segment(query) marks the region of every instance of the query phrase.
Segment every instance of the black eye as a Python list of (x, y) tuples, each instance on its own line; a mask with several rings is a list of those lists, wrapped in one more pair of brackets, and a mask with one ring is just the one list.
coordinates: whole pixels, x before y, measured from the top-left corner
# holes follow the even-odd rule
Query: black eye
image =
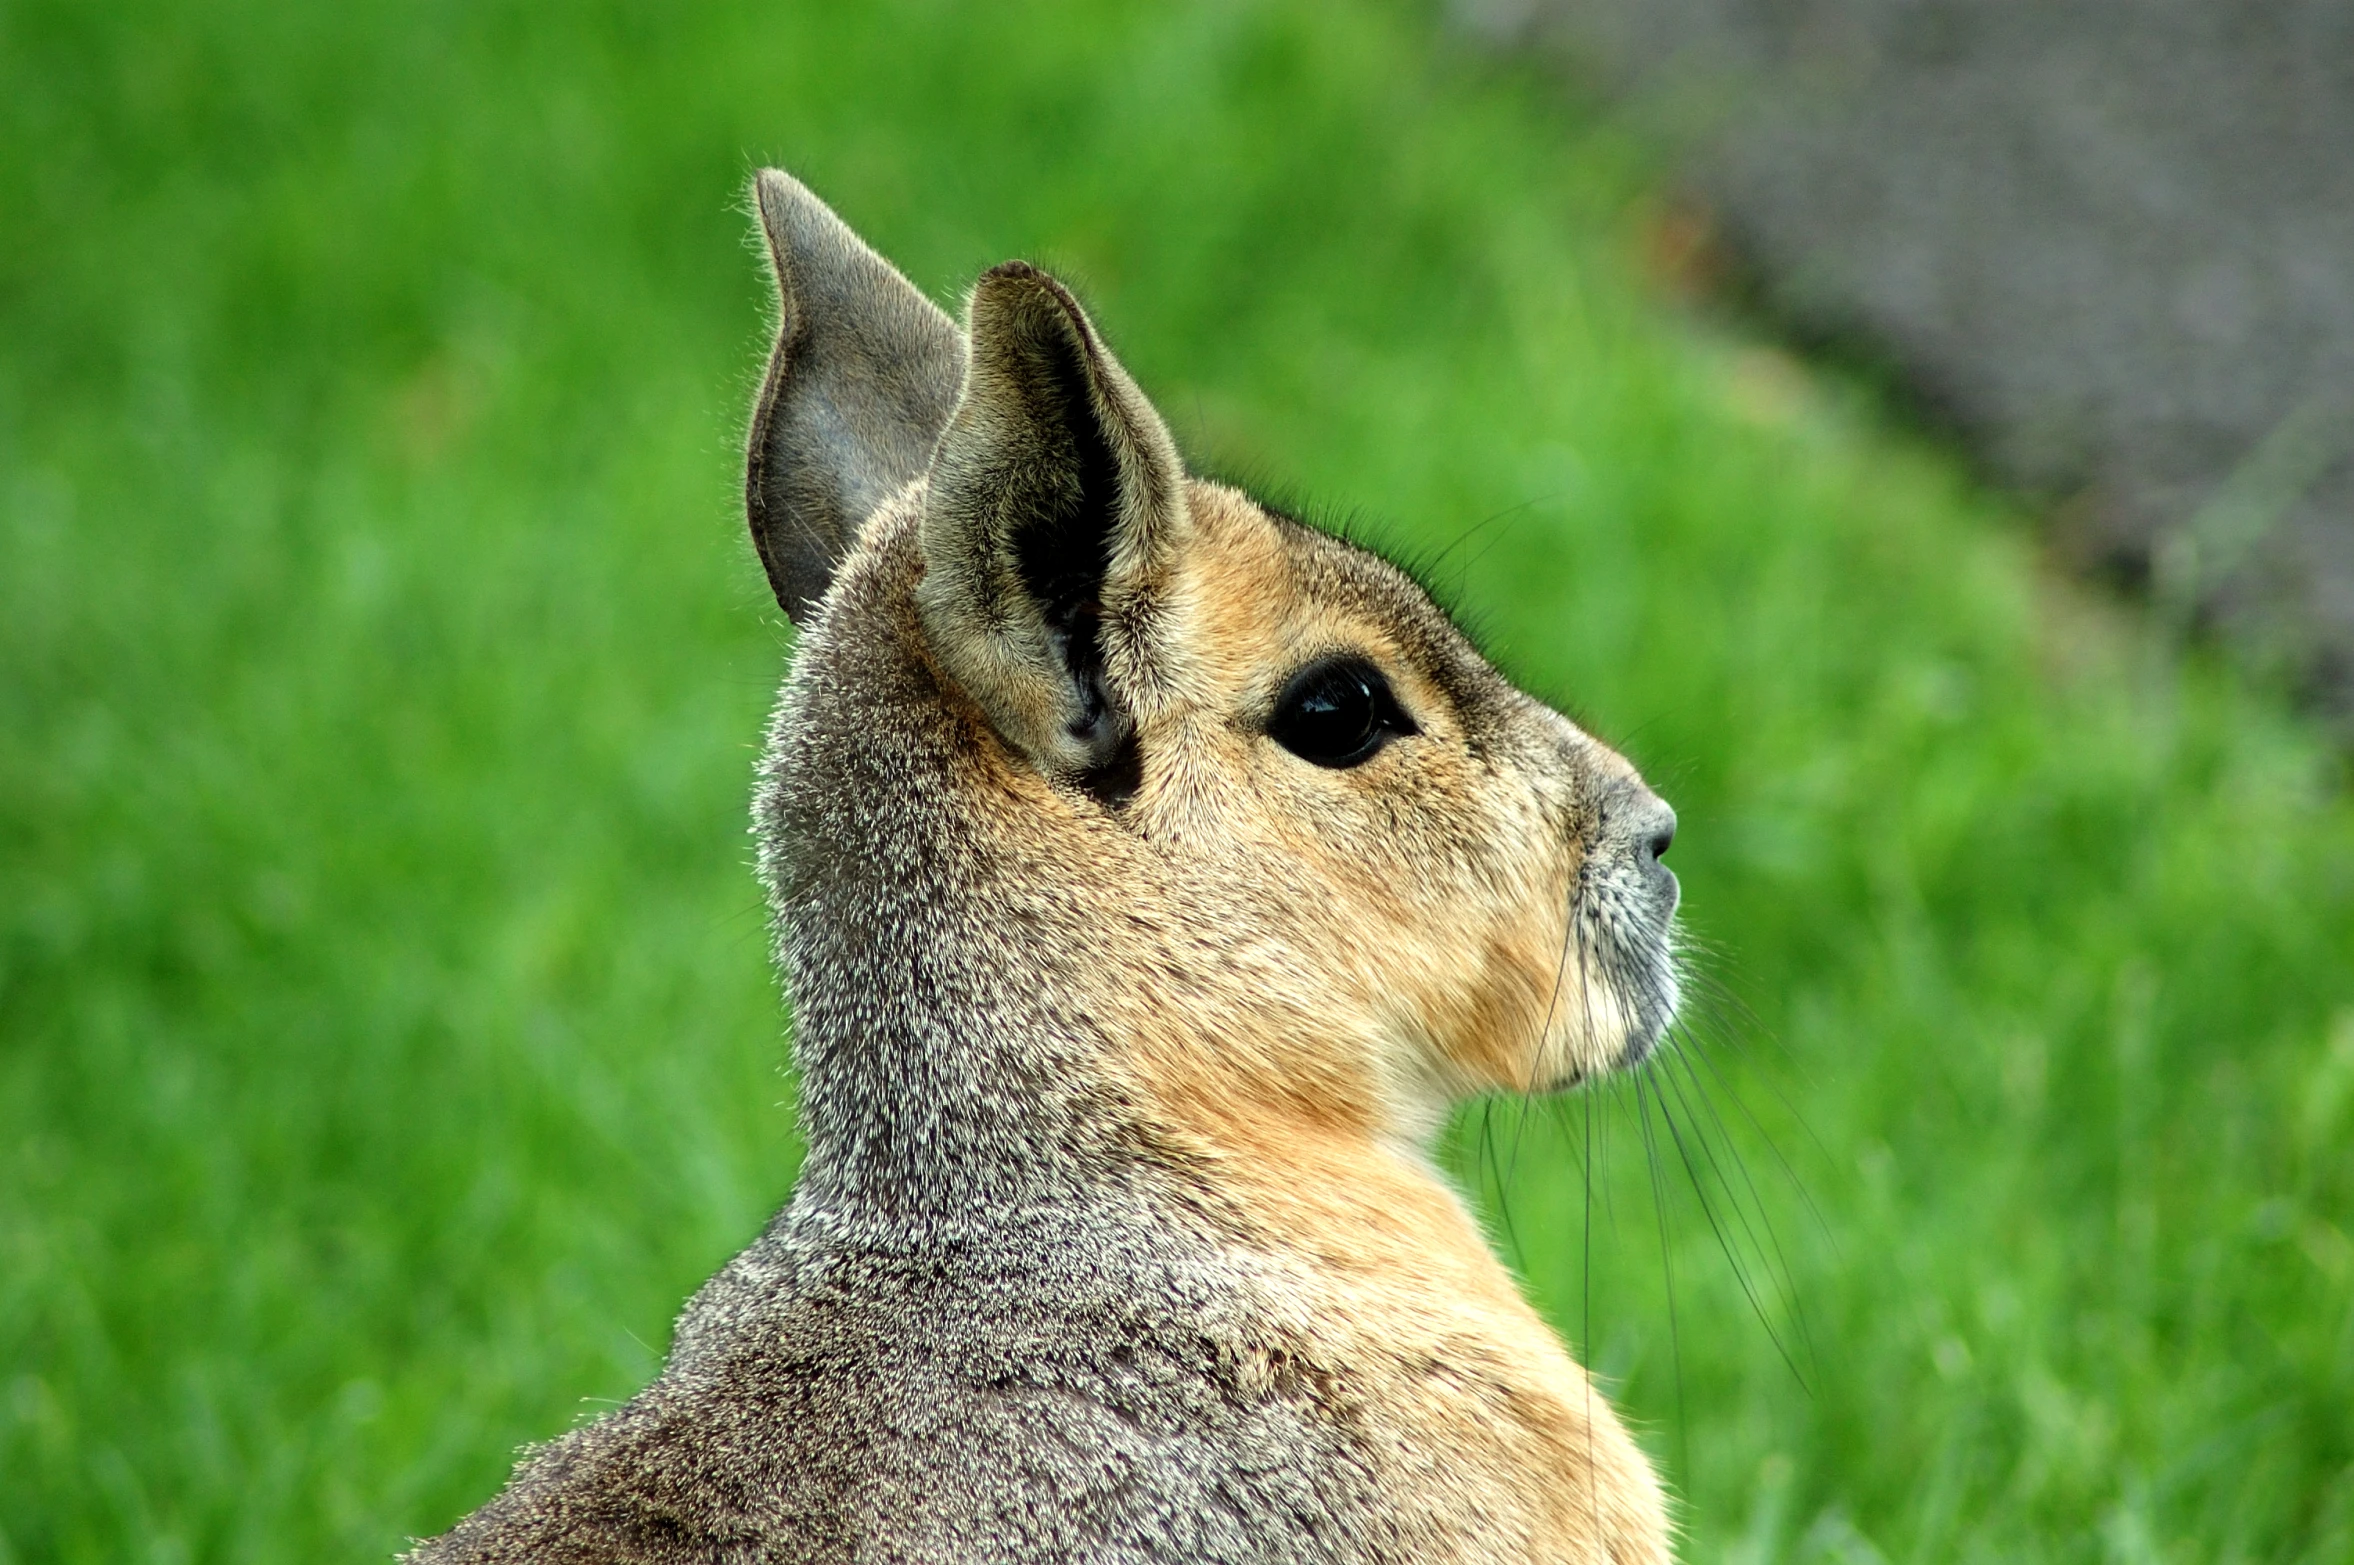
[(1294, 675), (1277, 699), (1268, 727), (1269, 736), (1301, 759), (1330, 768), (1350, 768), (1371, 758), (1390, 737), (1418, 732), (1399, 706), (1380, 672), (1361, 660), (1348, 657), (1315, 664)]

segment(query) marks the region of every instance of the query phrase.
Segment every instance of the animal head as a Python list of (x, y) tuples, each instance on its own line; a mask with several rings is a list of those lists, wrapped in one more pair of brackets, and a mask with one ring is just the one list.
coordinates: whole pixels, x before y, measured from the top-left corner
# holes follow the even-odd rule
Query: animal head
[(1084, 1036), (1120, 1089), (1214, 1113), (1268, 1103), (1390, 1134), (1426, 1134), (1451, 1098), (1487, 1088), (1548, 1091), (1640, 1061), (1668, 1027), (1679, 997), (1671, 927), (1678, 885), (1662, 862), (1676, 818), (1621, 756), (1499, 675), (1412, 579), (1382, 559), (1185, 469), (1161, 419), (1061, 283), (1018, 261), (986, 272), (953, 322), (789, 176), (764, 171), (755, 192), (780, 294), (780, 330), (751, 431), (746, 500), (756, 547), (801, 643), (771, 750), (766, 850), (802, 1032), (857, 1030), (917, 989), (1014, 1029)]

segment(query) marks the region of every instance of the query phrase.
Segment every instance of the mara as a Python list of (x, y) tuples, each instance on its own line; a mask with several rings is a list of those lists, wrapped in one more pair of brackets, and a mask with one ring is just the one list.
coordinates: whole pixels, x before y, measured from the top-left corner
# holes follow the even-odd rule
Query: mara
[(1426, 1152), (1453, 1100), (1487, 1089), (1548, 1093), (1644, 1060), (1677, 1008), (1671, 812), (1621, 756), (1504, 680), (1399, 569), (1184, 468), (1161, 419), (1063, 285), (1020, 261), (984, 273), (953, 321), (790, 176), (764, 171), (755, 193), (780, 295), (780, 327), (748, 442), (747, 507), (754, 544), (799, 639), (769, 738), (755, 809), (793, 1030), (807, 1158), (785, 1210), (686, 1305), (660, 1378), (627, 1405), (526, 1454), (506, 1489), (412, 1562), (1662, 1562), (1671, 1546), (1659, 1484), (1617, 1417), (1519, 1292)]

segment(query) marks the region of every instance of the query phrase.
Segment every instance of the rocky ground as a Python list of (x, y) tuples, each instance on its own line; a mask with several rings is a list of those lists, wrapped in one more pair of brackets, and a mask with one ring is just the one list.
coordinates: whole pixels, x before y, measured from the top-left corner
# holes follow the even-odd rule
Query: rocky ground
[(1499, 43), (1537, 49), (1632, 100), (1684, 142), (1688, 185), (1774, 317), (1801, 338), (1878, 358), (2003, 481), (2044, 504), (2064, 554), (2150, 585), (2162, 606), (2220, 627), (2243, 649), (2286, 668), (2323, 706), (2354, 722), (2354, 7), (2334, 0), (1591, 0), (1458, 0), (1461, 23)]

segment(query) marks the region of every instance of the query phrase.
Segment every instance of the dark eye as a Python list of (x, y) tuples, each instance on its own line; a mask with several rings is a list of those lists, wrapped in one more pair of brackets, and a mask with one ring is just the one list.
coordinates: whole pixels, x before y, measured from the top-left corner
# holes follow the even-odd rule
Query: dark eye
[(1419, 731), (1398, 705), (1382, 673), (1360, 659), (1350, 658), (1317, 663), (1295, 674), (1278, 697), (1267, 729), (1270, 737), (1303, 760), (1330, 768), (1350, 768), (1371, 758), (1389, 738)]

